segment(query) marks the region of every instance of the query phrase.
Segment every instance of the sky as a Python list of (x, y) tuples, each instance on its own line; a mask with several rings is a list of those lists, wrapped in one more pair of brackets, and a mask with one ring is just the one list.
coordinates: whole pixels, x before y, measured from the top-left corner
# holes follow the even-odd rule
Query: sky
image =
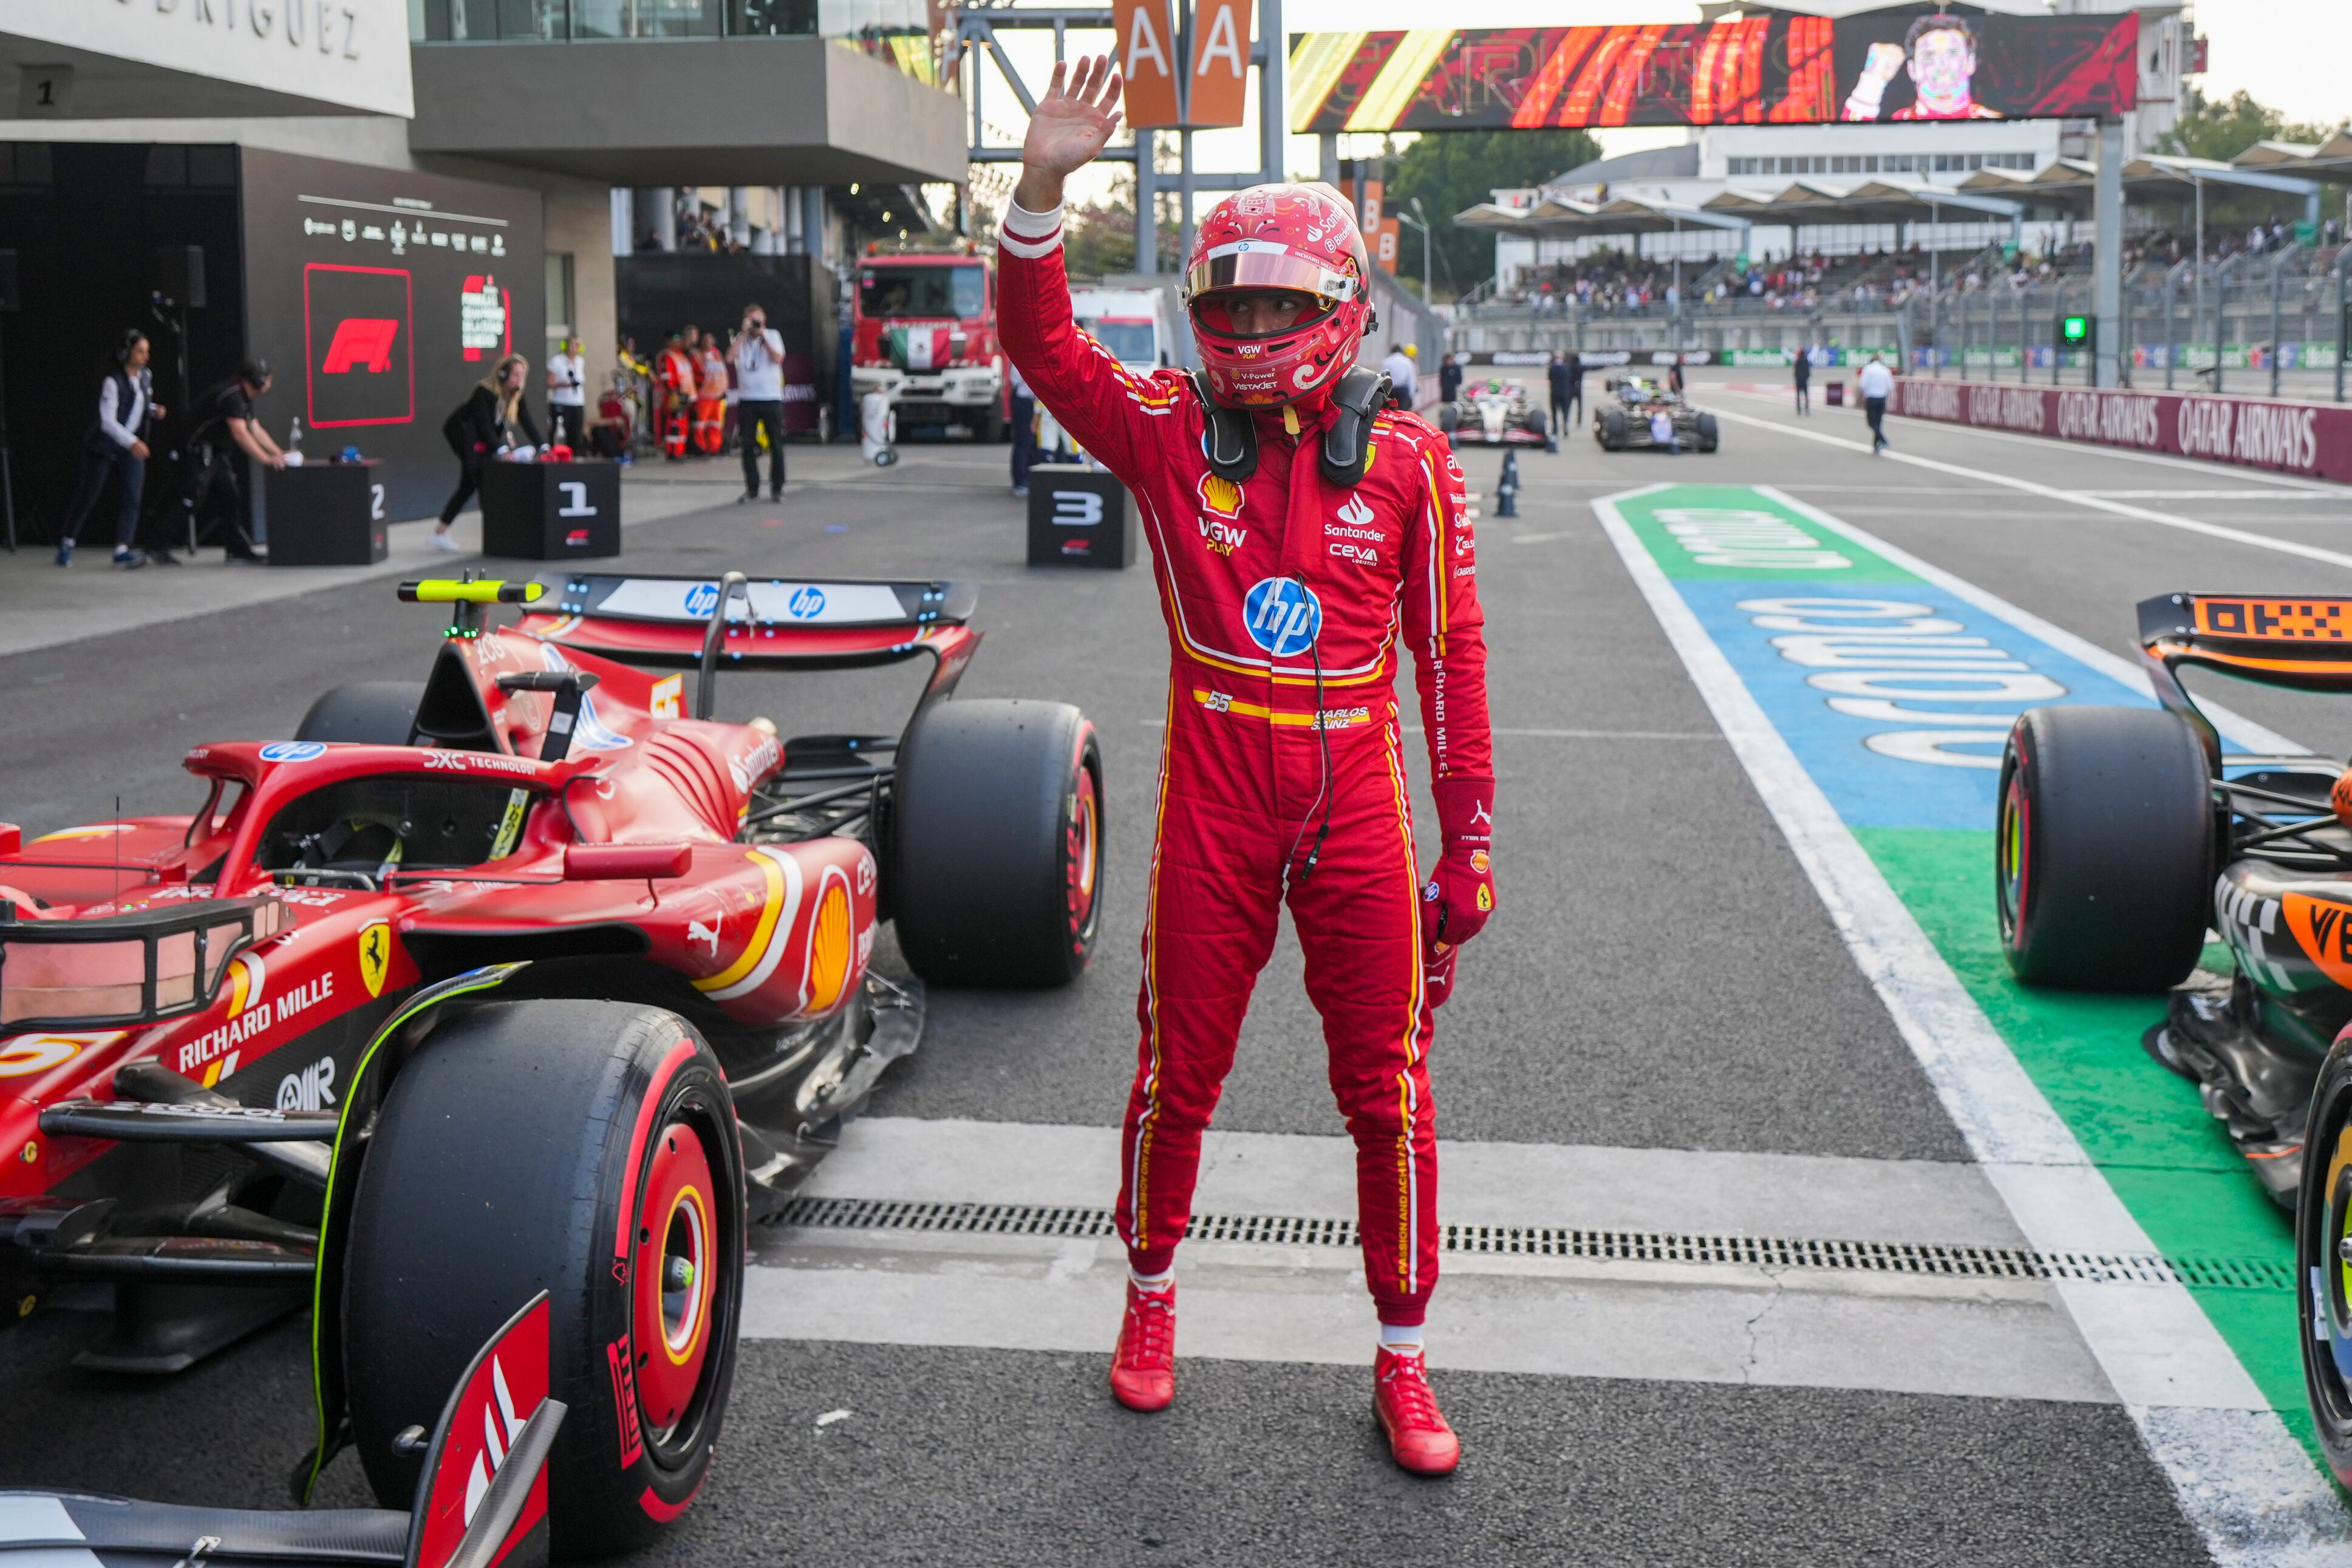
[[(2352, 0), (2195, 0), (2198, 31), (2209, 40), (2210, 70), (2200, 83), (2208, 98), (2222, 99), (2243, 88), (2293, 121), (2339, 124), (2352, 119)], [(1560, 26), (1609, 22), (1696, 21), (1699, 11), (1693, 0), (1286, 0), (1282, 21), (1287, 32), (1344, 27), (1381, 29), (1426, 26), (1440, 13), (1457, 26)], [(1204, 170), (1255, 168), (1258, 160), (1254, 98), (1249, 122), (1238, 130), (1196, 133), (1196, 166)], [(1034, 90), (1041, 89), (1051, 67), (1050, 33), (999, 35)], [(1024, 119), (992, 67), (987, 68), (985, 107), (994, 140), (1015, 141)], [(1688, 131), (1668, 128), (1609, 130), (1599, 134), (1609, 154), (1685, 141)], [(1313, 137), (1291, 137), (1287, 158), (1293, 172), (1312, 171), (1318, 155)], [(1108, 189), (1108, 178), (1090, 171), (1071, 184), (1073, 196), (1088, 200)], [(1071, 48), (1108, 48), (1112, 37), (1106, 32), (1097, 36), (1071, 34)], [(1366, 153), (1376, 149), (1378, 138), (1364, 138)]]

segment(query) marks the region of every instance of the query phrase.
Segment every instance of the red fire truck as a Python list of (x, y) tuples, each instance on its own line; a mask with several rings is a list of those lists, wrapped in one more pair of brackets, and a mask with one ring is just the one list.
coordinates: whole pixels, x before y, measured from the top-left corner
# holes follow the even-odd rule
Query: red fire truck
[(996, 331), (996, 296), (992, 260), (961, 252), (872, 254), (859, 263), (854, 320), (852, 391), (858, 399), (875, 389), (892, 393), (901, 428), (918, 425), (964, 426), (979, 441), (998, 442), (1006, 431), (1007, 378)]

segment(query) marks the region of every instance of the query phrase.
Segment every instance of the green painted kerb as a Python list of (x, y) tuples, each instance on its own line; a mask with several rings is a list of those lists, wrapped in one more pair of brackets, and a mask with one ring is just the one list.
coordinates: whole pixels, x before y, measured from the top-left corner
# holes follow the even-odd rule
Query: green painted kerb
[(1678, 485), (1616, 503), (1645, 548), (1670, 577), (1684, 580), (1767, 581), (1780, 579), (1917, 584), (1916, 576), (1773, 499), (1746, 486)]

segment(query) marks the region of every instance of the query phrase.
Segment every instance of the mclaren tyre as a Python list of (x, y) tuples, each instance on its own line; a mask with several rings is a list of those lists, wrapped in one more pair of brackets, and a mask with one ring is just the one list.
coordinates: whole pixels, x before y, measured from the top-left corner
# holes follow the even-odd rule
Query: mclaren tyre
[(1067, 984), (1086, 969), (1098, 929), (1103, 822), (1101, 759), (1093, 727), (1077, 709), (1066, 704), (1020, 700), (944, 700), (928, 709), (900, 748), (885, 868), (898, 943), (909, 965), (929, 983), (962, 986), (1047, 987)]
[(705, 1041), (671, 1012), (609, 1002), (539, 1000), (487, 1005), (436, 1029), (393, 1080), (358, 1177), (344, 1294), (346, 1357), (353, 1441), (379, 1501), (404, 1509), (415, 1495), (424, 1450), (403, 1434), (430, 1428), (471, 1352), (521, 1300), (550, 1291), (550, 1393), (571, 1409), (547, 1465), (554, 1556), (603, 1556), (646, 1542), (686, 1509), (703, 1482), (727, 1404), (740, 1325), (746, 1235), (744, 1173), (734, 1110), (721, 1066)]
[(2162, 710), (2087, 707), (2032, 709), (2012, 728), (2001, 764), (1998, 799), (1995, 890), (2003, 948), (2013, 973), (2028, 984), (2116, 992), (2160, 992), (2176, 985), (2193, 970), (2202, 947), (2213, 870), (2215, 820), (2207, 758), (2185, 721)]
[(1623, 449), (1626, 438), (1626, 425), (1622, 411), (1612, 409), (1602, 413), (1596, 427), (1596, 437), (1604, 450), (1615, 451)]
[(294, 737), (297, 741), (406, 745), (413, 736), (415, 715), (424, 689), (421, 684), (406, 682), (367, 682), (336, 687), (322, 694), (307, 711)]
[(1718, 423), (1712, 413), (1700, 412), (1695, 419), (1698, 450), (1702, 453), (1712, 453), (1718, 449), (1719, 442)]
[(2302, 1352), (2308, 1401), (2320, 1446), (2338, 1484), (2352, 1489), (2352, 1040), (2340, 1036), (2323, 1065), (2306, 1123), (2302, 1183), (2295, 1214)]

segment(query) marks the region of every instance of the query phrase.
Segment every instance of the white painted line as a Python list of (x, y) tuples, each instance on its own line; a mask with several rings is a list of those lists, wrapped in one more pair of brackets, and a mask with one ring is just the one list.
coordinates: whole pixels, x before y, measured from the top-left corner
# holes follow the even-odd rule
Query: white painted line
[[(1430, 1331), (1433, 1363), (1444, 1371), (1874, 1390), (1921, 1394), (2112, 1404), (2113, 1391), (2044, 1292), (2005, 1281), (1939, 1295), (1790, 1284), (1790, 1276), (1722, 1270), (1706, 1285), (1606, 1277), (1590, 1268), (1571, 1275), (1452, 1268)], [(989, 1237), (939, 1238), (971, 1245), (890, 1247), (890, 1238), (783, 1232), (747, 1272), (743, 1331), (747, 1337), (1107, 1354), (1116, 1335), (1127, 1264), (1116, 1241), (1037, 1241), (1013, 1247)], [(1271, 1249), (1190, 1245), (1179, 1270), (1180, 1357), (1367, 1366), (1375, 1330), (1357, 1258), (1341, 1252), (1300, 1265)]]
[[(1628, 524), (1617, 503), (1671, 486), (1654, 485), (1591, 503), (1618, 551), (1847, 944), (1960, 1132), (2032, 1245), (2050, 1251), (2155, 1250), (2145, 1234), (2008, 1048)], [(2252, 1568), (2340, 1550), (2352, 1540), (2352, 1521), (2185, 1288), (2161, 1285), (2127, 1292), (2061, 1284), (2057, 1291), (2217, 1562)]]
[[(1442, 1222), (1670, 1233), (2014, 1247), (2024, 1242), (1998, 1194), (1976, 1165), (1832, 1156), (1540, 1144), (1441, 1139), (1439, 1213)], [(811, 1196), (1108, 1208), (1118, 1185), (1118, 1133), (1115, 1128), (867, 1116), (853, 1121), (803, 1190)], [(1356, 1212), (1355, 1146), (1347, 1136), (1212, 1131), (1205, 1136), (1194, 1207), (1199, 1213), (1344, 1217)]]
[[(2352, 554), (2106, 499), (2089, 492), (2067, 490), (2010, 475), (1978, 469), (1888, 448), (1881, 458), (1952, 476), (1978, 479), (2019, 491), (2129, 518), (2346, 568), (2352, 568)], [(1718, 410), (1721, 418), (1869, 455), (1869, 443), (1822, 434), (1780, 422)], [(2073, 448), (2105, 454), (2108, 448)], [(1923, 422), (1926, 428), (1944, 428), (1933, 422)]]
[[(2144, 668), (1925, 561), (1894, 544), (1771, 486), (1753, 487), (1829, 530), (1838, 532), (1958, 598), (2002, 620), (2140, 694), (2154, 697)], [(2306, 753), (2304, 746), (2215, 702), (2200, 700), (2200, 706), (2227, 740), (2249, 751), (2264, 754)]]
[[(1913, 419), (1916, 427), (1942, 430), (1990, 440), (2031, 446), (2045, 450), (2062, 447), (2086, 455), (2168, 468), (2190, 473), (2210, 481), (2221, 477), (2339, 498), (2352, 498), (2352, 487), (2164, 453), (2153, 453), (2093, 443), (2057, 442), (2053, 438), (1941, 421)], [(1740, 395), (1769, 397), (1750, 389), (1725, 388)], [(1782, 429), (1795, 429), (1795, 425), (1766, 420)], [(1851, 409), (1857, 417), (1862, 413), (1857, 404)]]

